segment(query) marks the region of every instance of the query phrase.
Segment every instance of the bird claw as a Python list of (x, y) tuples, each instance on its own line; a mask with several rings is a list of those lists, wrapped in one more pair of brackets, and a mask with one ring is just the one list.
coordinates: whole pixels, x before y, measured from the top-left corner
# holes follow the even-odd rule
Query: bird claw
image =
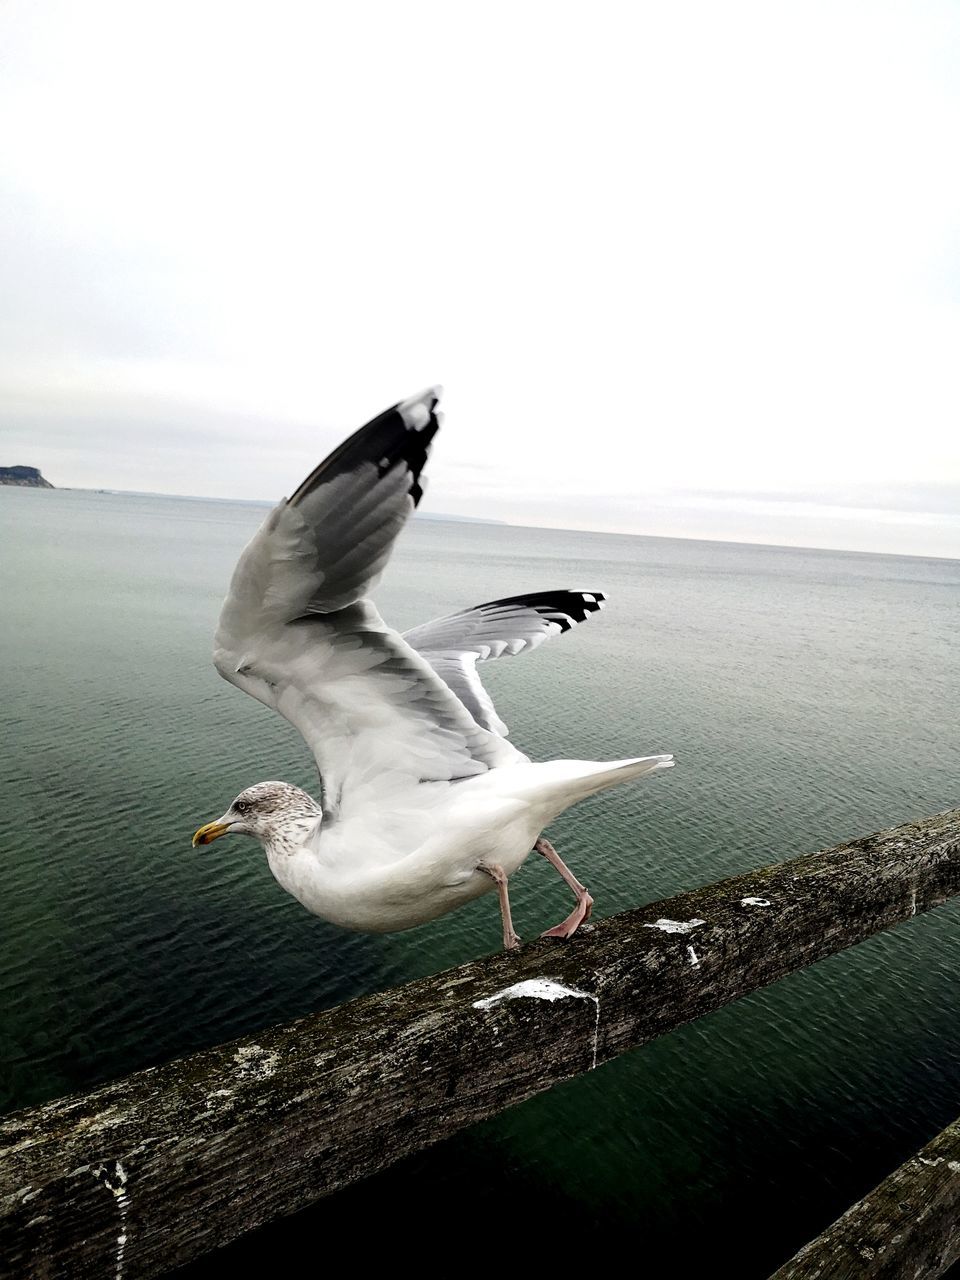
[(541, 933), (540, 938), (557, 938), (566, 939), (572, 936), (583, 922), (590, 918), (593, 902), (592, 896), (585, 889), (575, 908), (564, 921), (550, 929)]

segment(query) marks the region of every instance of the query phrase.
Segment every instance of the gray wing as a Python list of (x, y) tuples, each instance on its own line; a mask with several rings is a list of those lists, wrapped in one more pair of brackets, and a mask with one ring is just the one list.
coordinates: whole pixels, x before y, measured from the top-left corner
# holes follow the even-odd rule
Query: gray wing
[(382, 573), (397, 535), (421, 498), (420, 476), (439, 423), (436, 388), (387, 410), (348, 439), (321, 464), (291, 497), (278, 505), (241, 555), (220, 616), (213, 657), (220, 675), (283, 715), (302, 732), (318, 763), (328, 807), (335, 807), (345, 790), (385, 775), (414, 782), (467, 777), (518, 757), (518, 753), (478, 724), (426, 660), (384, 623), (366, 595)]
[(476, 669), (478, 662), (506, 655), (514, 655), (531, 650), (553, 635), (561, 634), (603, 607), (607, 597), (600, 591), (589, 592), (559, 590), (533, 593), (493, 601), (423, 624), (404, 633), (404, 640), (424, 656), (466, 707), (479, 726), (506, 737), (508, 729), (497, 713)]

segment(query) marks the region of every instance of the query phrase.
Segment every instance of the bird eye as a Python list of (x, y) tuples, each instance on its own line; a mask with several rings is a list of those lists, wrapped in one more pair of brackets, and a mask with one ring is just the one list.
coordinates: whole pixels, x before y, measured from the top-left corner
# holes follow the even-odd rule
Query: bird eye
[(246, 813), (249, 807), (248, 802), (240, 800), (236, 802), (234, 806), (237, 811), (241, 813)]

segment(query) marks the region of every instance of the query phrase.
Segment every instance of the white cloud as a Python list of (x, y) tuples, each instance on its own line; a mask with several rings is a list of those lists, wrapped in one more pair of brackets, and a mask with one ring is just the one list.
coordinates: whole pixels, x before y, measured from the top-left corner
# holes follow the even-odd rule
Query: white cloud
[[(287, 491), (337, 434), (421, 385), (446, 381), (448, 424), (431, 465), (434, 508), (559, 524), (647, 531), (915, 550), (920, 536), (896, 498), (836, 516), (836, 491), (960, 483), (957, 255), (960, 11), (950, 4), (489, 4), (480, 11), (444, 4), (11, 3), (0, 10), (0, 41), (6, 52), (0, 112), (18, 125), (3, 140), (4, 241), (12, 250), (0, 312), (0, 411), (19, 461), (41, 460), (61, 482), (267, 497)], [(958, 533), (947, 518), (922, 531), (923, 549), (960, 556)], [(796, 494), (808, 504), (758, 511), (748, 493)], [(677, 505), (677, 490), (705, 492)]]

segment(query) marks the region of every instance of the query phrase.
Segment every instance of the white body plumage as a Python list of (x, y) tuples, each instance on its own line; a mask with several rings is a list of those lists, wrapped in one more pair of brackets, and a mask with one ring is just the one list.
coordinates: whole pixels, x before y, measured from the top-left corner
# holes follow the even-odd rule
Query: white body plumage
[(268, 840), (265, 847), (271, 871), (282, 887), (308, 909), (345, 929), (366, 932), (396, 932), (436, 918), (481, 895), (496, 890), (495, 882), (477, 866), (484, 862), (501, 866), (508, 878), (525, 862), (542, 830), (571, 804), (608, 786), (671, 767), (668, 755), (602, 764), (574, 761), (512, 764), (460, 783), (431, 783), (415, 808), (398, 804), (369, 818), (349, 820), (324, 831), (321, 817)]

